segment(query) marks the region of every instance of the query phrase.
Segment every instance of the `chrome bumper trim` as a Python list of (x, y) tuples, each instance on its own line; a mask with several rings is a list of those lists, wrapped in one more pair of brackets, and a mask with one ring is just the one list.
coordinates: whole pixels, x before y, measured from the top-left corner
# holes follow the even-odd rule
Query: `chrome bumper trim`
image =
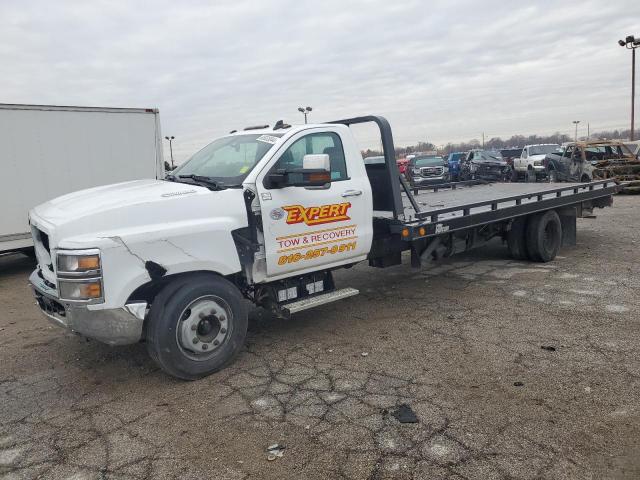
[(31, 275), (29, 281), (36, 297), (36, 302), (42, 312), (53, 324), (68, 329), (81, 335), (111, 345), (124, 345), (136, 343), (142, 339), (143, 325), (147, 306), (147, 302), (139, 302), (128, 304), (121, 308), (89, 310), (86, 305), (70, 303), (59, 299), (55, 290), (44, 285), (35, 270)]

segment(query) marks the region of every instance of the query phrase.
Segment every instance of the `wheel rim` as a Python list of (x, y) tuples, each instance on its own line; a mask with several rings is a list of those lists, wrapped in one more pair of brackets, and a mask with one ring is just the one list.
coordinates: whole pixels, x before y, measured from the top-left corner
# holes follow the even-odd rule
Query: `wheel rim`
[(232, 311), (227, 302), (219, 297), (211, 295), (196, 298), (181, 312), (176, 330), (176, 341), (182, 353), (193, 360), (202, 361), (207, 360), (223, 346), (230, 336), (232, 325)]

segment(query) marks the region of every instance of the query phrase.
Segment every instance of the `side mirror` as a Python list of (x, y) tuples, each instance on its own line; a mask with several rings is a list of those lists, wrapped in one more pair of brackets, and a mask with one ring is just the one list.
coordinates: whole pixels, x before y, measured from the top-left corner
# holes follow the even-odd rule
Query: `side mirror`
[(303, 168), (299, 169), (281, 170), (272, 171), (266, 178), (267, 188), (282, 188), (292, 186), (312, 187), (313, 186), (323, 186), (331, 182), (330, 165), (330, 159), (328, 154), (311, 154), (303, 156)]

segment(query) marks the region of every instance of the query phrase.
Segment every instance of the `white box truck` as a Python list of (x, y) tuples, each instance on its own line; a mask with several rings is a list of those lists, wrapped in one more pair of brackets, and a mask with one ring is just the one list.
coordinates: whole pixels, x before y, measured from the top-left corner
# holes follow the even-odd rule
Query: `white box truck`
[(67, 193), (92, 187), (139, 179), (162, 179), (164, 173), (159, 114), (158, 109), (105, 108), (4, 104), (0, 104), (0, 165), (3, 181), (0, 190), (0, 253), (30, 249), (33, 245), (28, 219), (28, 211), (37, 205)]

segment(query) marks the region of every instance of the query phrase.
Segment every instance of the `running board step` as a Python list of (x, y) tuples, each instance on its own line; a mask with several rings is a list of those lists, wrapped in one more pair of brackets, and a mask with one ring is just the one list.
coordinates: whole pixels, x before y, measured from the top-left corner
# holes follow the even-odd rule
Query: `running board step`
[(345, 288), (339, 290), (315, 296), (302, 299), (282, 306), (283, 310), (287, 310), (291, 314), (343, 299), (359, 294), (359, 290), (352, 288)]

